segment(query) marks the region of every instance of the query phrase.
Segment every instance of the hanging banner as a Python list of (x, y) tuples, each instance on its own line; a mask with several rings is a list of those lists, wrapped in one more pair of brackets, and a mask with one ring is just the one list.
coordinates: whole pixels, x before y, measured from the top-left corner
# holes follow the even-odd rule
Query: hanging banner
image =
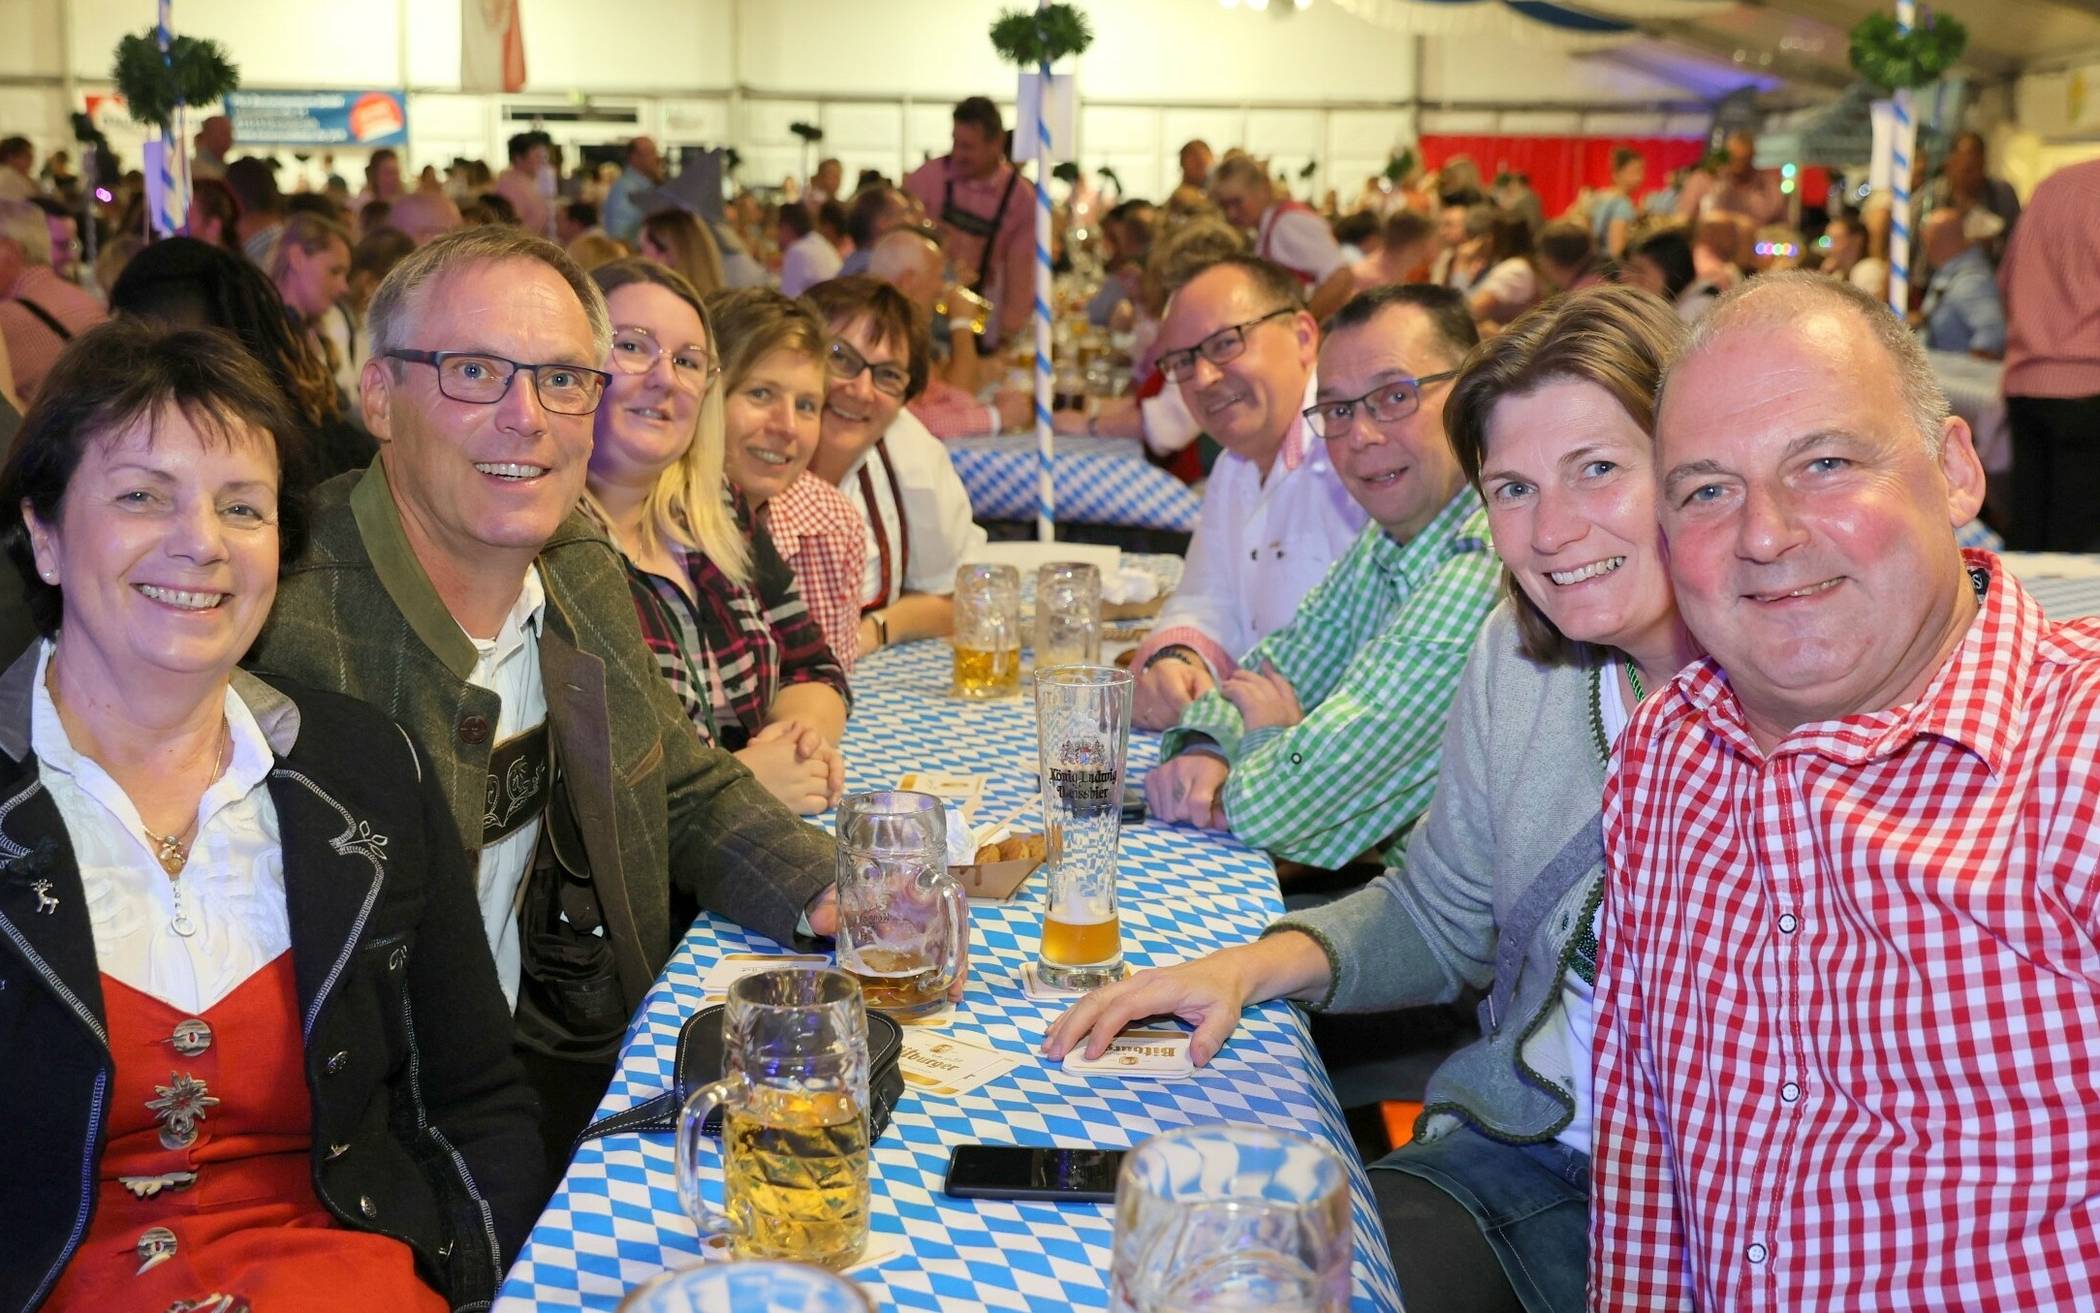
[(237, 91), (227, 94), (225, 102), (236, 140), (245, 146), (315, 146), (404, 147), (408, 140), (405, 92), (394, 90), (353, 90), (349, 91)]
[(469, 92), (518, 92), (524, 90), (526, 73), (519, 0), (461, 0), (462, 26), (461, 49), (461, 90)]

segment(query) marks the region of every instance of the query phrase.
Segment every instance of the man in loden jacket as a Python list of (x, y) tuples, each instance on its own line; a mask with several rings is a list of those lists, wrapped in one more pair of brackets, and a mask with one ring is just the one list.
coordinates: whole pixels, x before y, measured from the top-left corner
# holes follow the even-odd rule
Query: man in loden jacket
[(503, 987), (516, 1012), (518, 1054), (543, 1103), (543, 1133), (554, 1172), (607, 1086), (626, 1025), (697, 905), (785, 942), (799, 929), (833, 930), (831, 839), (796, 819), (728, 755), (700, 746), (643, 646), (618, 555), (574, 510), (583, 488), (611, 330), (603, 296), (557, 246), (514, 230), (479, 227), (422, 246), (391, 273), (371, 303), (372, 355), (360, 379), (363, 410), (381, 453), (369, 470), (337, 477), (315, 493), (309, 546), (285, 571), (274, 612), (250, 664), (368, 700), (407, 726), (433, 760), (465, 846), (477, 856), (476, 895)]

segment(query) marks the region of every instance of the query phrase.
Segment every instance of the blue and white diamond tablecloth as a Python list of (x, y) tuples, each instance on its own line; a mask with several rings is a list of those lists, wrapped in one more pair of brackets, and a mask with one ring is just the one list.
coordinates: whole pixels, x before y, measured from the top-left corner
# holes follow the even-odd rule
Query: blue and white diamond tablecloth
[[(953, 1030), (983, 1038), (1021, 1060), (1017, 1070), (957, 1098), (935, 1102), (909, 1090), (872, 1155), (872, 1227), (876, 1240), (901, 1237), (905, 1252), (858, 1277), (886, 1311), (1106, 1309), (1112, 1206), (951, 1200), (940, 1192), (950, 1145), (969, 1142), (1128, 1146), (1166, 1128), (1218, 1121), (1255, 1122), (1321, 1134), (1351, 1163), (1356, 1223), (1353, 1313), (1400, 1308), (1380, 1225), (1334, 1098), (1300, 1017), (1282, 1002), (1251, 1009), (1226, 1049), (1191, 1080), (1169, 1083), (1076, 1078), (1042, 1062), (1035, 1045), (1060, 1006), (1026, 1000), (1017, 974), (1038, 943), (1039, 913), (1025, 886), (1021, 902), (972, 910), (972, 978)], [(676, 1197), (669, 1136), (624, 1135), (590, 1142), (581, 1149), (502, 1290), (497, 1309), (614, 1308), (625, 1291), (661, 1270), (696, 1262), (699, 1242)], [(873, 655), (855, 671), (856, 709), (846, 742), (850, 788), (886, 787), (913, 768), (984, 772), (993, 780), (980, 816), (1001, 817), (1033, 794), (1033, 713), (1018, 699), (982, 704), (950, 700), (947, 645), (917, 643)], [(1226, 837), (1148, 824), (1125, 829), (1121, 860), (1126, 954), (1138, 967), (1187, 958), (1253, 937), (1282, 910), (1269, 860)], [(703, 916), (646, 1001), (600, 1113), (621, 1110), (668, 1088), (679, 1024), (699, 1004), (701, 978), (723, 952), (777, 949), (771, 942)], [(1156, 737), (1133, 735), (1132, 776), (1156, 759)], [(719, 1164), (707, 1176), (719, 1204)]]
[[(1076, 436), (1056, 437), (1052, 469), (1057, 521), (1193, 532), (1201, 499), (1195, 491), (1146, 459), (1136, 439)], [(1036, 514), (1037, 453), (1035, 436), (1029, 433), (947, 441), (950, 458), (968, 494), (974, 517), (980, 520), (1033, 520)]]

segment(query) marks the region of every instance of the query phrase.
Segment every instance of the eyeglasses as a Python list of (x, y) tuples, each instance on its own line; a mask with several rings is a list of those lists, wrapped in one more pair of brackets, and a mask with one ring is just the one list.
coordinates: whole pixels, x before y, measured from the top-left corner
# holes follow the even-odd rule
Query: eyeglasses
[(1193, 375), (1197, 355), (1214, 364), (1223, 364), (1241, 355), (1246, 347), (1245, 336), (1249, 329), (1280, 317), (1296, 315), (1296, 307), (1283, 307), (1257, 318), (1217, 330), (1191, 347), (1163, 353), (1158, 362), (1166, 377), (1177, 382), (1185, 381)]
[(876, 390), (893, 397), (903, 397), (909, 388), (909, 372), (906, 367), (892, 362), (871, 363), (852, 345), (840, 339), (833, 339), (829, 346), (826, 359), (827, 372), (839, 382), (849, 382), (866, 369)]
[(388, 358), (429, 365), (436, 368), (440, 393), (452, 400), (476, 404), (495, 404), (506, 395), (515, 376), (522, 371), (532, 378), (539, 404), (552, 414), (587, 415), (596, 411), (612, 375), (602, 371), (564, 364), (525, 364), (489, 354), (471, 352), (394, 349), (383, 353)]
[(1418, 409), (1421, 391), (1425, 386), (1455, 377), (1460, 370), (1447, 370), (1415, 379), (1401, 379), (1390, 381), (1357, 398), (1325, 401), (1302, 411), (1303, 417), (1316, 436), (1337, 438), (1348, 434), (1360, 406), (1375, 424), (1390, 424), (1405, 419)]
[[(650, 373), (667, 352), (650, 331), (636, 327), (617, 329), (612, 339), (610, 362), (615, 370), (623, 374), (642, 375)], [(720, 372), (720, 366), (704, 348), (694, 344), (668, 353), (672, 363), (674, 384), (695, 395), (704, 396)]]

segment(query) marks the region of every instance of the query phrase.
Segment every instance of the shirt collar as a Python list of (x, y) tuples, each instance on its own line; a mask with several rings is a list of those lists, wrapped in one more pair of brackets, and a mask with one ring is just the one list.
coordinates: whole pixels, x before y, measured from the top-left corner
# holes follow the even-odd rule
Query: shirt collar
[(1484, 506), (1469, 484), (1448, 501), (1424, 527), (1405, 543), (1398, 543), (1374, 521), (1366, 525), (1366, 531), (1376, 533), (1382, 544), (1374, 559), (1377, 568), (1387, 576), (1399, 578), (1410, 589), (1417, 587), (1449, 558), (1462, 552), (1488, 550), (1489, 537)]
[[(221, 778), (209, 786), (206, 802), (215, 791), (223, 801), (243, 796), (265, 780), (279, 753), (238, 691), (230, 682), (224, 696), (224, 710), (232, 750)], [(31, 743), (40, 765), (79, 779), (85, 766), (92, 764), (104, 777), (108, 773), (73, 746), (47, 685), (48, 664), (55, 645), (47, 638), (36, 645), (29, 718)]]
[(1281, 445), (1281, 459), (1285, 471), (1296, 470), (1310, 456), (1313, 445), (1321, 440), (1313, 435), (1302, 411), (1316, 404), (1318, 384), (1316, 368), (1308, 376), (1300, 410), (1294, 417)]
[[(1965, 634), (1917, 699), (1895, 707), (1797, 727), (1769, 756), (1808, 752), (1858, 766), (1893, 754), (1918, 737), (1931, 735), (1960, 744), (1976, 754), (1995, 773), (2003, 773), (2016, 751), (2032, 669), (2045, 622), (2041, 608), (1990, 552), (1966, 549), (1962, 554), (1964, 569), (1982, 569), (1989, 576), (1985, 595)], [(1756, 744), (1725, 671), (1710, 656), (1692, 664), (1673, 682), (1672, 695), (1680, 700), (1672, 713), (1700, 716), (1735, 749), (1755, 761), (1768, 756)]]
[(535, 565), (528, 569), (520, 594), (501, 623), (495, 636), (489, 640), (481, 640), (465, 635), (475, 648), (480, 659), (499, 665), (515, 651), (524, 647), (528, 633), (536, 640), (543, 630), (546, 597), (539, 567)]

